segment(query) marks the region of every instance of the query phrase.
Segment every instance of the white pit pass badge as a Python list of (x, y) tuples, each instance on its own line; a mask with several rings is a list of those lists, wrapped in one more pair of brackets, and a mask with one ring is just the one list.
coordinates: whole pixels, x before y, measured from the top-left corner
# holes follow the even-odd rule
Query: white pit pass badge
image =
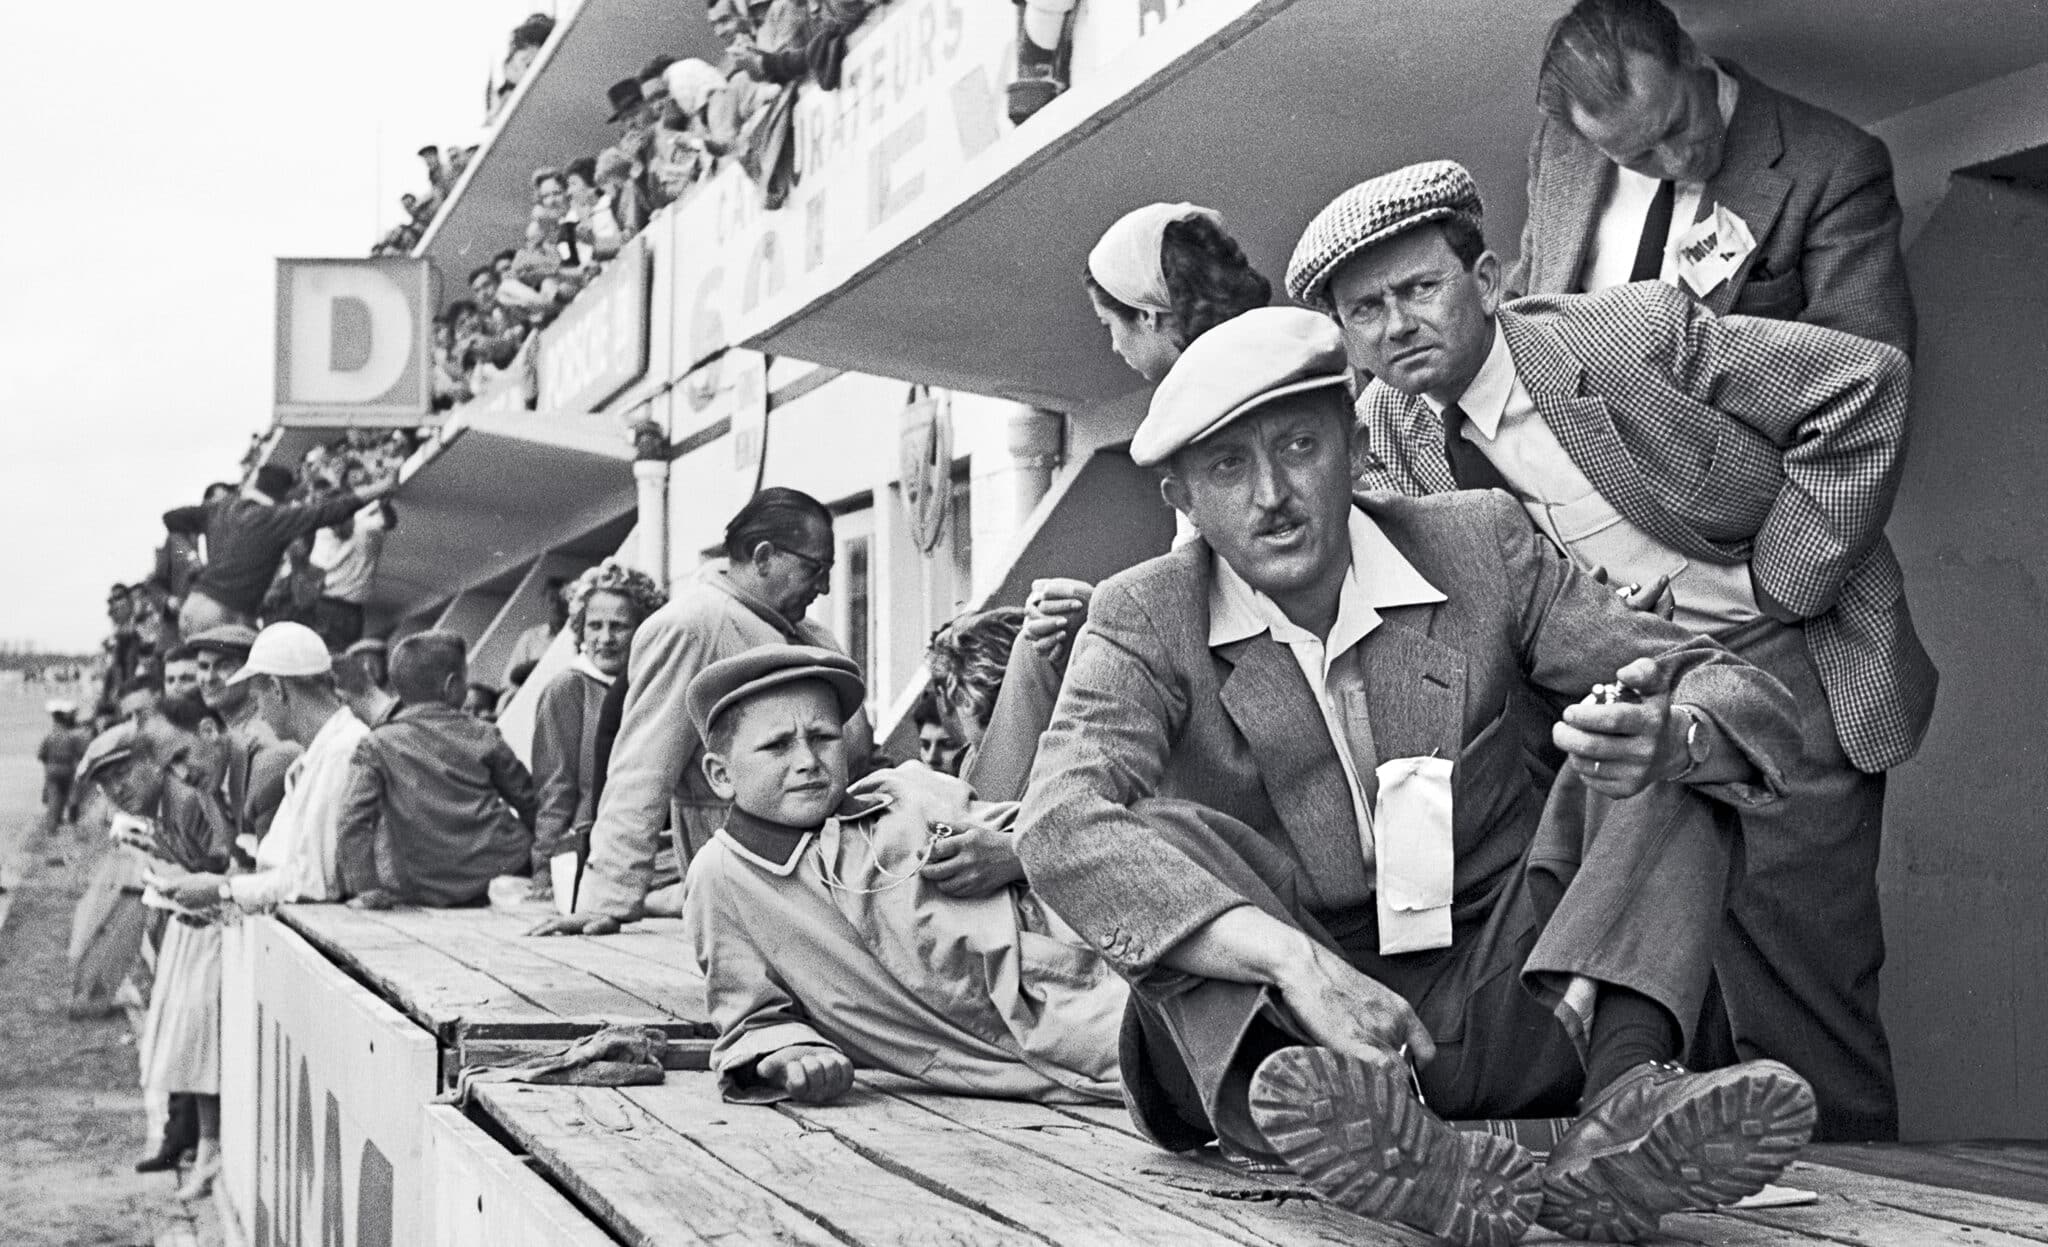
[(1724, 206), (1716, 204), (1712, 213), (1689, 228), (1676, 241), (1676, 276), (1697, 297), (1705, 297), (1733, 276), (1756, 247), (1755, 239), (1744, 221)]
[(1374, 823), (1380, 953), (1386, 955), (1449, 947), (1452, 942), (1451, 906), (1454, 878), (1452, 760), (1429, 756), (1395, 758), (1377, 767), (1379, 791)]

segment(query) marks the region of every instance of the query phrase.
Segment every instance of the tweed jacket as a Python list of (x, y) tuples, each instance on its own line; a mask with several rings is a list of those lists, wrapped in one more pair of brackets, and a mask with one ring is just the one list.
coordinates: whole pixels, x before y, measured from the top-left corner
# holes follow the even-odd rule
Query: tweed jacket
[[(1700, 198), (1702, 217), (1720, 203), (1743, 219), (1758, 242), (1753, 253), (1729, 280), (1706, 293), (1704, 303), (1711, 311), (1797, 320), (1870, 338), (1913, 353), (1914, 316), (1900, 244), (1900, 216), (1888, 154), (1882, 142), (1843, 118), (1783, 93), (1730, 66), (1741, 87), (1727, 134), (1723, 162)], [(1577, 293), (1600, 209), (1615, 179), (1615, 165), (1566, 125), (1545, 117), (1530, 146), (1528, 179), (1528, 215), (1508, 290), (1517, 294)]]
[[(1212, 649), (1209, 640), (1213, 555), (1199, 539), (1105, 581), (1095, 593), (1025, 796), (1018, 847), (1034, 891), (1131, 978), (1148, 974), (1159, 956), (1213, 918), (1245, 901), (1130, 808), (1153, 795), (1191, 800), (1242, 821), (1293, 859), (1300, 901), (1331, 937), (1346, 943), (1376, 919), (1349, 789), (1310, 686), (1290, 652), (1267, 632)], [(1355, 502), (1446, 601), (1380, 609), (1381, 623), (1359, 643), (1372, 758), (1356, 767), (1373, 803), (1377, 762), (1432, 754), (1453, 759), (1454, 939), (1487, 911), (1535, 833), (1545, 800), (1526, 770), (1524, 746), (1546, 704), (1575, 701), (1631, 660), (1653, 657), (1675, 676), (1674, 698), (1700, 707), (1754, 764), (1761, 782), (1702, 789), (1730, 803), (1753, 806), (1774, 799), (1798, 745), (1796, 709), (1782, 685), (1713, 642), (1646, 613), (1630, 611), (1539, 539), (1519, 506), (1497, 491), (1417, 499), (1366, 493)]]
[[(1909, 364), (1890, 347), (1807, 325), (1742, 316), (1715, 317), (1667, 284), (1641, 282), (1592, 295), (1527, 298), (1504, 306), (1498, 315), (1519, 375), (1550, 430), (1597, 491), (1635, 526), (1685, 557), (1720, 564), (1748, 563), (1761, 605), (1780, 619), (1802, 622), (1848, 758), (1866, 772), (1884, 771), (1914, 754), (1931, 718), (1938, 677), (1910, 622), (1900, 566), (1884, 535), (1906, 450)], [(1415, 495), (1455, 489), (1443, 451), (1442, 421), (1424, 400), (1374, 381), (1358, 401), (1378, 464), (1365, 478), (1371, 486)]]

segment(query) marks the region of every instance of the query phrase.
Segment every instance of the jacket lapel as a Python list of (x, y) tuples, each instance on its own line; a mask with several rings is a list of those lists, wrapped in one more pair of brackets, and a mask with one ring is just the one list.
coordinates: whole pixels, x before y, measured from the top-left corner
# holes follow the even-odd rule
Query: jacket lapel
[(1703, 215), (1717, 203), (1743, 219), (1757, 244), (1738, 270), (1703, 298), (1702, 303), (1717, 315), (1727, 315), (1753, 267), (1764, 257), (1769, 237), (1792, 189), (1792, 181), (1775, 168), (1785, 150), (1776, 93), (1732, 64), (1727, 71), (1740, 82), (1740, 95), (1726, 135), (1723, 164), (1706, 186), (1700, 200)]
[(1263, 786), (1299, 861), (1313, 863), (1317, 829), (1353, 822), (1351, 799), (1317, 702), (1293, 656), (1267, 632), (1220, 647), (1216, 652), (1232, 668), (1219, 693), (1225, 710), (1246, 741), (1256, 763)]
[(1402, 417), (1405, 431), (1400, 443), (1412, 475), (1424, 493), (1452, 492), (1458, 488), (1452, 475), (1444, 448), (1444, 428), (1441, 416), (1419, 395), (1404, 396)]
[(1546, 425), (1595, 490), (1623, 517), (1666, 546), (1691, 557), (1725, 562), (1728, 555), (1676, 516), (1650, 488), (1642, 470), (1629, 451), (1604, 397), (1581, 394), (1584, 367), (1544, 324), (1504, 308), (1499, 315), (1516, 371)]
[[(1456, 759), (1462, 742), (1466, 660), (1458, 650), (1428, 635), (1427, 628), (1436, 608), (1434, 604), (1382, 609), (1382, 623), (1360, 645), (1360, 659), (1375, 752), (1373, 767), (1395, 757), (1433, 756)], [(1365, 767), (1360, 771), (1370, 799), (1377, 802), (1376, 779)]]

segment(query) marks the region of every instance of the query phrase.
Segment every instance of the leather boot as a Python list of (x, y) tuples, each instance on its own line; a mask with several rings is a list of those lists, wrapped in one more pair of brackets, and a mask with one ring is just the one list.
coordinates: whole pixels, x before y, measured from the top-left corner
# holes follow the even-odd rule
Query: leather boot
[(1390, 1055), (1378, 1062), (1361, 1061), (1324, 1048), (1291, 1046), (1262, 1061), (1250, 1084), (1250, 1111), (1255, 1125), (1278, 1154), (1322, 1199), (1360, 1215), (1414, 1227), (1461, 1247), (1507, 1247), (1521, 1239), (1541, 1204), (1540, 1173), (1532, 1155), (1512, 1140), (1488, 1134), (1459, 1131), (1432, 1114), (1415, 1095), (1405, 1063)]
[(1540, 1225), (1571, 1238), (1629, 1243), (1654, 1232), (1661, 1216), (1675, 1211), (1719, 1207), (1753, 1194), (1782, 1173), (1808, 1141), (1816, 1119), (1813, 1091), (1803, 1078), (1780, 1062), (1760, 1060), (1697, 1074), (1669, 1062), (1647, 1062), (1630, 1070), (1594, 1097), (1550, 1154), (1543, 1171)]

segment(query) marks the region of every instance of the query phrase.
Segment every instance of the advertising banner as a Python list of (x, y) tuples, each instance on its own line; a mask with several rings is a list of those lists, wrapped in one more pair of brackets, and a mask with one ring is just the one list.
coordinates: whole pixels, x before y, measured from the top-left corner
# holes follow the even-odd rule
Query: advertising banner
[[(802, 88), (792, 115), (797, 181), (784, 205), (772, 212), (763, 207), (760, 188), (730, 163), (667, 215), (672, 242), (661, 251), (673, 269), (680, 350), (676, 368), (685, 372), (760, 329), (751, 319), (770, 302), (787, 307), (787, 297), (822, 297), (852, 277), (873, 255), (876, 238), (914, 207), (956, 195), (963, 170), (1015, 130), (1006, 114), (1005, 88), (1015, 74), (1015, 7), (975, 0), (901, 0), (875, 13), (850, 40), (838, 91)], [(1203, 0), (1091, 0), (1077, 8), (1073, 73), (1076, 85), (1112, 70), (1132, 46), (1169, 23), (1182, 9)]]
[(541, 409), (577, 412), (596, 411), (648, 370), (651, 260), (645, 238), (636, 238), (606, 268), (597, 281), (571, 302), (556, 321), (541, 333), (537, 357), (538, 405)]
[(277, 415), (287, 424), (364, 426), (425, 423), (431, 411), (432, 281), (428, 262), (422, 259), (389, 257), (370, 259), (278, 259), (275, 400)]
[[(249, 1063), (241, 1080), (250, 1097), (238, 1103), (224, 1095), (224, 1183), (250, 1247), (400, 1247), (432, 1241), (425, 1231), (421, 1160), (422, 1106), (437, 1093), (437, 1047), (431, 1035), (351, 979), (298, 935), (270, 917), (244, 921), (223, 970), (223, 1075), (238, 1068), (228, 1059), (239, 1052)], [(224, 1093), (236, 1084), (226, 1076)]]

